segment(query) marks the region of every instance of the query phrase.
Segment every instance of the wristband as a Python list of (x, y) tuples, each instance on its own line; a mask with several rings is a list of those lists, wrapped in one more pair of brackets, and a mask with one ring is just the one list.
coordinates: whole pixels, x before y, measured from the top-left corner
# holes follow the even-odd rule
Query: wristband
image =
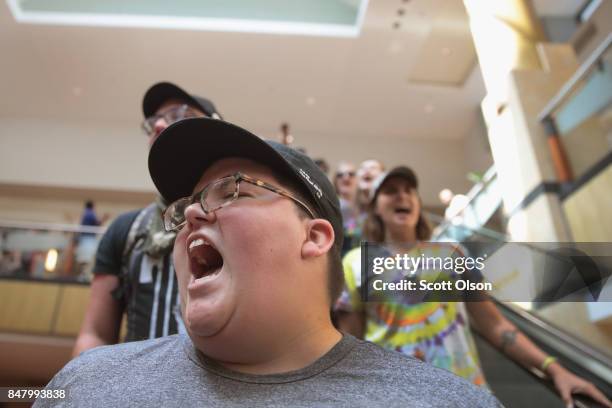
[(552, 364), (557, 361), (557, 358), (549, 355), (544, 360), (541, 365), (541, 371), (546, 372), (547, 368)]

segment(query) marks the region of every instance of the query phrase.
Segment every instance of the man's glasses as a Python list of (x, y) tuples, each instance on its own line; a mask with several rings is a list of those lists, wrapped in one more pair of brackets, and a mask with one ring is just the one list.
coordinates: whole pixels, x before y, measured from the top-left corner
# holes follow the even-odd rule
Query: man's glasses
[(347, 177), (352, 178), (356, 176), (356, 172), (354, 171), (347, 171), (343, 172), (337, 172), (336, 174), (336, 178), (340, 178)]
[(149, 117), (144, 120), (141, 126), (147, 136), (151, 135), (155, 133), (155, 125), (159, 119), (163, 119), (168, 126), (182, 119), (205, 116), (199, 111), (185, 104), (169, 109), (163, 113), (154, 115)]
[(207, 214), (227, 206), (241, 197), (255, 197), (252, 186), (263, 188), (292, 200), (305, 210), (310, 217), (317, 218), (312, 211), (306, 204), (289, 192), (260, 180), (253, 178), (238, 172), (231, 176), (224, 177), (208, 184), (201, 190), (193, 194), (192, 196), (179, 199), (170, 204), (163, 213), (164, 228), (168, 231), (178, 231), (186, 224), (185, 211), (188, 206), (198, 201), (203, 211)]

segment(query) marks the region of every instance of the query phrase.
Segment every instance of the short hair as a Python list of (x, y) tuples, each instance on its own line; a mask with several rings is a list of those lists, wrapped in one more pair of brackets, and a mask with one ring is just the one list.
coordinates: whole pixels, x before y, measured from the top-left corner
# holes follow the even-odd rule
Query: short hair
[(89, 209), (93, 209), (94, 208), (94, 204), (92, 200), (87, 200), (85, 203), (85, 208)]

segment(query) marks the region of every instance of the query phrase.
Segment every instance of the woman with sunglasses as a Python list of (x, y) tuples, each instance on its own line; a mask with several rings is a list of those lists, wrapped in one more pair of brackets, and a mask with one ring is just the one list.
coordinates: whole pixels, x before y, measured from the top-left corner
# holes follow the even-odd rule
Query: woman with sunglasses
[[(572, 404), (571, 393), (584, 393), (604, 405), (610, 407), (610, 401), (592, 384), (574, 375), (559, 364), (554, 357), (546, 355), (501, 314), (491, 300), (482, 300), (475, 302), (419, 302), (409, 296), (389, 298), (386, 302), (361, 302), (360, 287), (361, 256), (360, 249), (355, 249), (347, 254), (343, 260), (346, 288), (336, 306), (340, 328), (356, 336), (415, 357), (461, 376), (478, 385), (485, 385), (485, 380), (479, 364), (477, 353), (468, 322), (468, 314), (473, 326), (491, 343), (516, 362), (528, 368), (537, 368), (551, 377), (557, 390), (567, 405)], [(411, 257), (458, 257), (457, 248), (446, 244), (426, 243), (431, 236), (431, 230), (421, 211), (422, 207), (416, 174), (408, 167), (397, 167), (380, 177), (374, 182), (364, 230), (365, 237), (369, 243), (379, 244), (389, 254), (405, 254)], [(476, 282), (483, 277), (475, 270), (463, 273), (463, 277)], [(437, 276), (441, 271), (419, 271), (417, 276), (432, 273)]]

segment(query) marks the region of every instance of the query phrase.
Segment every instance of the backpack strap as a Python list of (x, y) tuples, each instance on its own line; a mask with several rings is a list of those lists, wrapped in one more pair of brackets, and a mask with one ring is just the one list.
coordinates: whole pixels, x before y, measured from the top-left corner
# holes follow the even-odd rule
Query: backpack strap
[(122, 258), (122, 265), (119, 277), (120, 283), (113, 293), (113, 298), (123, 301), (126, 305), (131, 293), (130, 272), (132, 269), (132, 254), (134, 249), (146, 239), (148, 230), (148, 225), (157, 208), (156, 204), (154, 203), (146, 207), (139, 212), (132, 222), (127, 234), (123, 249)]

